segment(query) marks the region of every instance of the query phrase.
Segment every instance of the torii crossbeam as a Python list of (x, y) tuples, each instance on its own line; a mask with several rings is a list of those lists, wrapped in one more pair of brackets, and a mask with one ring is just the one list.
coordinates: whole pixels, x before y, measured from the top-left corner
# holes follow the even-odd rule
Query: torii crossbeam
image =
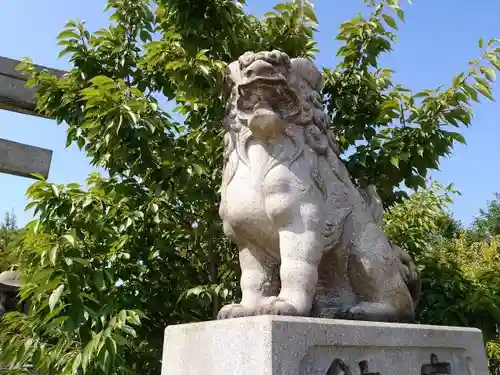
[[(0, 139), (0, 173), (5, 173), (29, 178), (33, 178), (33, 174), (37, 173), (47, 178), (49, 173), (52, 157), (52, 151), (3, 139)], [(4, 57), (0, 57), (0, 109), (6, 110), (39, 117), (46, 117), (35, 111), (36, 103), (35, 98), (36, 88), (27, 88), (25, 85), (27, 78), (23, 73), (15, 69), (20, 63), (20, 61)], [(35, 65), (39, 70), (48, 70), (50, 73), (60, 77), (66, 72), (63, 71)]]

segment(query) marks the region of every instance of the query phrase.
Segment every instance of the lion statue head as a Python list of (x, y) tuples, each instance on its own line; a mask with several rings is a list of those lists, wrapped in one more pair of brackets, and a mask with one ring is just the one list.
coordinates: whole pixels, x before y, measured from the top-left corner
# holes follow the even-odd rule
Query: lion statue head
[(306, 142), (320, 154), (325, 154), (327, 148), (332, 152), (338, 155), (339, 151), (332, 132), (328, 128), (330, 119), (323, 109), (320, 92), (324, 83), (322, 74), (311, 61), (305, 58), (291, 58), (284, 52), (275, 50), (255, 53), (249, 51), (229, 65), (228, 79), (230, 94), (226, 110), (227, 114), (224, 123), (227, 132), (224, 139), (225, 149), (224, 155), (225, 165), (229, 162), (230, 156), (235, 150), (240, 160), (245, 162), (244, 149), (247, 140), (251, 137), (255, 138), (268, 139), (278, 134), (287, 133), (290, 126), (301, 127), (305, 129)]
[(308, 60), (303, 58), (290, 59), (287, 54), (279, 51), (253, 53), (248, 51), (236, 61), (229, 65), (229, 76), (232, 87), (231, 101), (239, 121), (247, 126), (256, 136), (272, 134), (288, 123), (305, 124), (315, 121), (323, 128), (325, 115), (321, 107), (321, 98), (318, 92), (322, 87), (323, 83), (322, 73)]

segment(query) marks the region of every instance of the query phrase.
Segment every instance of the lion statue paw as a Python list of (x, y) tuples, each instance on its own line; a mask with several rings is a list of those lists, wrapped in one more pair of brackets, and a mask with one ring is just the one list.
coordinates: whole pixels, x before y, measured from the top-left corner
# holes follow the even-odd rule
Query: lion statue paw
[(267, 297), (261, 301), (255, 311), (255, 315), (282, 315), (295, 316), (300, 315), (295, 307), (284, 299), (279, 297)]
[(240, 304), (234, 304), (230, 304), (222, 307), (219, 312), (217, 316), (218, 321), (219, 320), (228, 319), (242, 317), (250, 316), (254, 315), (252, 309), (246, 307)]

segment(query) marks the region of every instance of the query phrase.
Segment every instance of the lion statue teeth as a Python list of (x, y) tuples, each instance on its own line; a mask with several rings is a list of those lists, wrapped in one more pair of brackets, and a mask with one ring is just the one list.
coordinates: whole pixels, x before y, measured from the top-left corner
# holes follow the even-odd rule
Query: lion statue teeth
[(280, 51), (254, 53), (247, 52), (229, 66), (230, 96), (225, 120), (226, 132), (224, 139), (224, 167), (219, 210), (225, 233), (239, 248), (242, 297), (241, 303), (223, 306), (218, 315), (219, 319), (268, 314), (399, 322), (412, 322), (420, 293), (420, 282), (417, 270), (410, 256), (400, 248), (391, 244), (381, 228), (382, 206), (374, 188), (358, 189), (352, 181), (346, 168), (338, 156), (338, 150), (321, 102), (322, 74), (311, 61), (301, 58), (292, 59)]

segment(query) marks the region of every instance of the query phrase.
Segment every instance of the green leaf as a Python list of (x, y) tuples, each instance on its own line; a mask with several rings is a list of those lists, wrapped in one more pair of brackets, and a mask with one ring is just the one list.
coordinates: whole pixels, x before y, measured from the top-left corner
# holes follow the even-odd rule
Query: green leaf
[(382, 16), (384, 20), (388, 25), (394, 29), (398, 30), (397, 24), (393, 17), (392, 17), (387, 14), (382, 14)]
[(400, 8), (399, 7), (399, 0), (387, 0), (387, 3), (392, 7)]
[(264, 13), (264, 18), (276, 18), (277, 16), (275, 12), (268, 12)]
[(144, 213), (141, 211), (135, 211), (134, 214), (135, 217), (140, 219), (144, 219)]
[(115, 346), (117, 344), (121, 346), (128, 345), (129, 341), (122, 336), (117, 333), (113, 333), (112, 336), (115, 342)]
[(395, 167), (399, 169), (399, 157), (396, 155), (391, 155), (390, 160), (391, 164)]
[(210, 73), (210, 68), (207, 66), (203, 64), (201, 64), (197, 67), (201, 70), (204, 75), (208, 76)]
[(458, 122), (457, 122), (454, 114), (452, 113), (454, 112), (445, 112), (444, 111), (443, 116), (447, 122), (448, 122), (455, 126), (458, 126)]
[(395, 9), (394, 10), (399, 18), (402, 22), (405, 22), (405, 18), (403, 10), (399, 8)]
[(82, 360), (82, 353), (78, 353), (75, 357), (72, 363), (72, 371), (73, 373), (77, 373), (80, 366), (81, 366)]
[(101, 86), (105, 84), (115, 84), (114, 80), (111, 78), (103, 75), (99, 75), (91, 79), (92, 84), (99, 86)]
[(80, 258), (72, 258), (73, 261), (84, 266), (88, 267), (90, 264), (89, 260)]
[(116, 339), (119, 338), (123, 338), (123, 337), (117, 334), (115, 334), (106, 338), (106, 345), (108, 349), (109, 354), (111, 359), (114, 360), (118, 352), (118, 345)]
[(64, 289), (64, 284), (60, 284), (52, 293), (49, 298), (49, 305), (50, 311), (54, 310), (55, 305), (58, 303), (62, 293)]
[(400, 105), (398, 101), (394, 99), (388, 99), (382, 103), (381, 108), (386, 109), (399, 109), (400, 107)]
[(51, 184), (51, 188), (55, 197), (59, 197), (59, 192), (58, 188), (55, 184)]
[(127, 113), (131, 119), (134, 125), (136, 125), (138, 120), (136, 114), (135, 115), (132, 111), (128, 110), (130, 111), (127, 111)]
[(193, 165), (192, 163), (192, 167), (194, 171), (197, 175), (202, 175), (203, 173), (203, 168), (197, 164), (195, 162)]
[(490, 82), (494, 82), (496, 79), (496, 73), (494, 69), (489, 67), (481, 67), (480, 70), (486, 77)]
[(150, 33), (145, 30), (141, 30), (140, 35), (140, 37), (143, 42), (147, 42), (147, 41), (151, 40), (151, 36)]
[(477, 82), (473, 84), (473, 87), (478, 91), (484, 96), (493, 101), (495, 101), (495, 100), (492, 95), (491, 90), (489, 87), (480, 82)]
[(476, 90), (473, 88), (465, 84), (462, 87), (467, 94), (476, 102), (479, 102), (479, 98)]
[(110, 370), (111, 366), (111, 356), (109, 352), (103, 350), (102, 353), (104, 354), (99, 357), (100, 361), (100, 363), (99, 364), (104, 373), (108, 374)]
[(30, 173), (31, 176), (37, 179), (42, 181), (46, 181), (45, 177), (39, 173), (38, 172), (36, 173)]
[(304, 14), (314, 23), (318, 24), (318, 20), (314, 11), (313, 5), (311, 4), (305, 4), (303, 7)]
[(462, 84), (464, 79), (465, 75), (464, 73), (459, 73), (461, 74), (456, 75), (453, 80), (452, 85), (456, 88)]
[(86, 143), (84, 138), (83, 137), (79, 137), (77, 141), (77, 145), (81, 151), (85, 145), (85, 143)]
[(60, 33), (57, 37), (58, 40), (67, 39), (80, 39), (80, 35), (74, 31), (72, 30), (64, 30), (64, 31)]
[(137, 313), (133, 311), (128, 311), (128, 315), (129, 321), (133, 324), (138, 325), (142, 324), (141, 323), (140, 319)]
[(484, 44), (484, 39), (481, 37), (478, 42), (478, 45), (480, 49), (482, 49)]
[(99, 343), (99, 340), (100, 336), (94, 334), (91, 340), (88, 342), (83, 351), (82, 358), (82, 365), (84, 372), (85, 372), (90, 362), (92, 361), (94, 352), (96, 348)]
[(133, 221), (129, 216), (126, 220), (125, 227), (125, 229), (129, 228), (133, 223)]
[(75, 239), (72, 235), (68, 234), (64, 235), (61, 237), (66, 240), (70, 245), (75, 246)]
[(459, 133), (453, 132), (448, 134), (455, 140), (462, 144), (466, 144), (465, 138)]
[(416, 94), (412, 96), (415, 98), (424, 97), (428, 97), (429, 95), (429, 93), (425, 91), (421, 91), (423, 92), (419, 92)]
[(291, 10), (291, 4), (289, 3), (280, 3), (276, 5), (275, 5), (273, 9), (281, 13), (283, 13)]
[(496, 56), (492, 54), (488, 54), (487, 56), (492, 65), (494, 65), (497, 70), (500, 70), (500, 59)]
[(30, 202), (27, 206), (26, 204), (25, 211), (27, 211), (33, 208), (34, 207), (35, 207), (40, 203), (37, 201), (34, 201)]
[(410, 188), (414, 189), (420, 187), (425, 187), (425, 178), (419, 175), (411, 175), (405, 179), (405, 184)]
[(56, 263), (57, 256), (57, 252), (60, 246), (56, 245), (52, 247), (49, 253), (49, 259), (54, 266)]

